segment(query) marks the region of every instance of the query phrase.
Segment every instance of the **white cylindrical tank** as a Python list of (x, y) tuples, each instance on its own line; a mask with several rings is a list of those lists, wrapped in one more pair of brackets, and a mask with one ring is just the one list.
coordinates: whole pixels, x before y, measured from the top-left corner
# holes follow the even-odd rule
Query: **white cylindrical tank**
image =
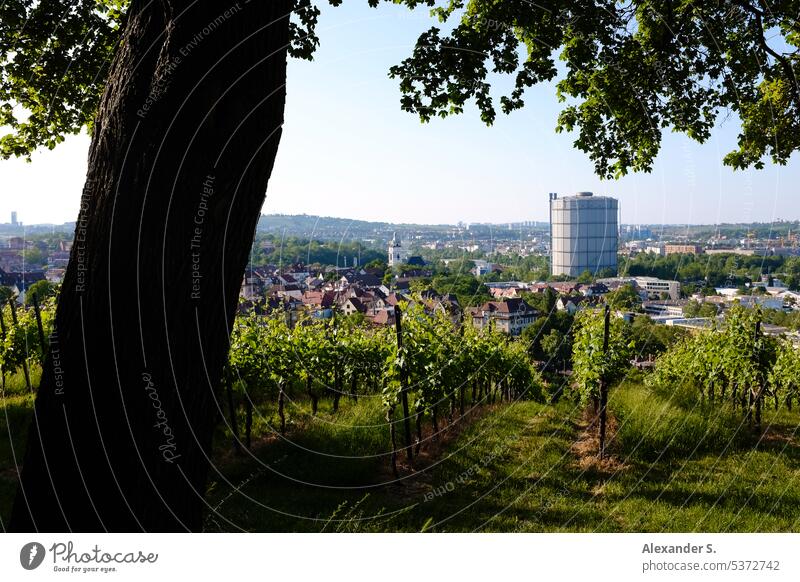
[(551, 194), (551, 274), (556, 275), (578, 276), (588, 270), (593, 276), (606, 269), (611, 269), (616, 275), (617, 269), (618, 235), (618, 200), (603, 196), (593, 196), (591, 192), (580, 192), (573, 196), (559, 198)]

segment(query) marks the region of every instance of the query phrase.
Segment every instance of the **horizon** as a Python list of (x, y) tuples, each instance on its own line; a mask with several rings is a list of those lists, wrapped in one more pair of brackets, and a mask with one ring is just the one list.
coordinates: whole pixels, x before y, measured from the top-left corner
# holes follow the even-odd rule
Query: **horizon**
[[(383, 219), (365, 219), (348, 216), (339, 216), (305, 213), (262, 213), (261, 218), (273, 216), (280, 217), (297, 218), (301, 217), (372, 223), (373, 224), (386, 224), (391, 226), (458, 227), (460, 222), (466, 227), (473, 226), (506, 226), (510, 224), (518, 225), (525, 222), (541, 223), (543, 225), (549, 224), (549, 220), (537, 220), (485, 222), (468, 222), (462, 221), (452, 222), (394, 222)], [(707, 223), (700, 222), (694, 223), (654, 223), (642, 222), (636, 223), (620, 222), (620, 226), (644, 226), (651, 227), (655, 226), (666, 227), (709, 227), (761, 225), (768, 226), (796, 223), (800, 223), (800, 218), (789, 219), (777, 218), (772, 221), (729, 222)], [(69, 220), (59, 223), (48, 222), (30, 223), (20, 220), (20, 228), (49, 227), (60, 227), (74, 224), (76, 220)], [(10, 222), (4, 222), (0, 218), (0, 226), (11, 226)], [(18, 213), (18, 220), (24, 218)]]

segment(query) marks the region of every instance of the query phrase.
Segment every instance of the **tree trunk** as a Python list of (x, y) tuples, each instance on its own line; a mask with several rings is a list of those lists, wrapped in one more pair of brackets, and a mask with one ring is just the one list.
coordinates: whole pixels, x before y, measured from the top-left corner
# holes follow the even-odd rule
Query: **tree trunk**
[(10, 528), (17, 531), (169, 531), (200, 530), (213, 430), (220, 408), (217, 394), (242, 278), (279, 142), (283, 121), (290, 0), (228, 4), (184, 0), (132, 1), (96, 119), (73, 248), (60, 296), (51, 347), (44, 369)]

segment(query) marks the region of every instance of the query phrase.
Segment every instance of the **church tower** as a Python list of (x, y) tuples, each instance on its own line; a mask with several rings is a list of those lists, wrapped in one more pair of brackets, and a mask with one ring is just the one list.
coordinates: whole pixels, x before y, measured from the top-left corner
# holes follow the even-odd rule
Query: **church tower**
[(388, 245), (388, 265), (391, 269), (407, 262), (409, 250), (403, 247), (400, 239), (398, 239), (395, 232)]

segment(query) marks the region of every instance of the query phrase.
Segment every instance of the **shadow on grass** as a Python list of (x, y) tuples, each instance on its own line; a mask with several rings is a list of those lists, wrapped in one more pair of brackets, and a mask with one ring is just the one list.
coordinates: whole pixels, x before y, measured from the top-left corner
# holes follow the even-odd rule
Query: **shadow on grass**
[(0, 524), (6, 529), (18, 483), (18, 464), (21, 464), (25, 449), (29, 426), (32, 418), (33, 404), (33, 397), (28, 395), (16, 395), (0, 399), (1, 408), (0, 413)]

